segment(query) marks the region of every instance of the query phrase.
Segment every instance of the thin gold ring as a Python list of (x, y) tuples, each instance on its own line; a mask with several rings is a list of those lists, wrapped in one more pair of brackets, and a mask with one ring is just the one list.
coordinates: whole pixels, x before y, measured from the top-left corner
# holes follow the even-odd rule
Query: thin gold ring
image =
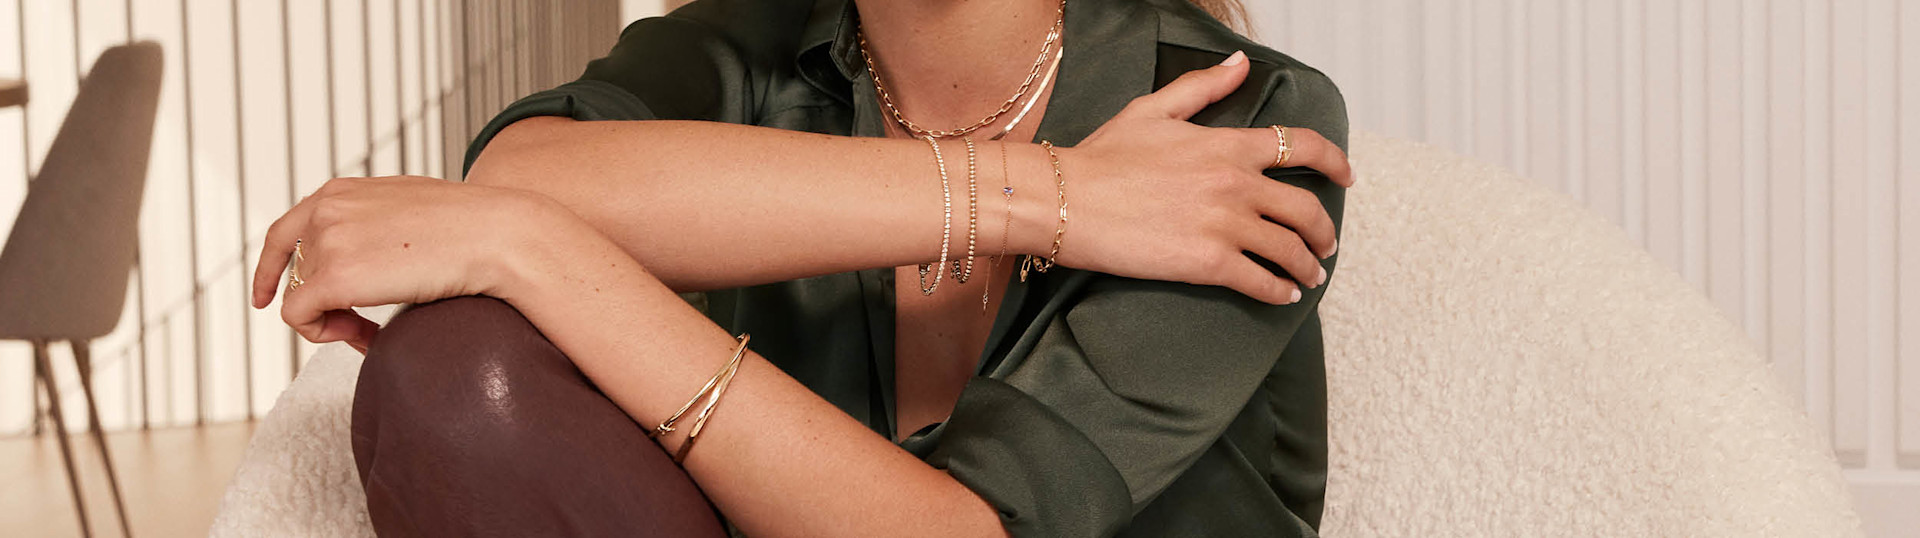
[(303, 240), (296, 239), (293, 251), (293, 258), (287, 269), (288, 285), (289, 292), (296, 290), (301, 286), (305, 284), (299, 273), (299, 264), (304, 261), (304, 256), (302, 248)]
[(1287, 167), (1291, 159), (1293, 149), (1290, 145), (1285, 127), (1276, 125), (1270, 127), (1275, 131), (1278, 141), (1277, 157), (1270, 168), (1283, 168)]

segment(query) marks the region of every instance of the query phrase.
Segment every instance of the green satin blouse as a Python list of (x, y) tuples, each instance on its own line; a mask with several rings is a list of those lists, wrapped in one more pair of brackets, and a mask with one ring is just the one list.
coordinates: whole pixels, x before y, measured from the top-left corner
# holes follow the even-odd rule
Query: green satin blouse
[[(1013, 536), (1313, 536), (1322, 510), (1327, 466), (1325, 380), (1318, 304), (1326, 287), (1309, 290), (1297, 305), (1269, 306), (1223, 288), (1131, 279), (1077, 270), (1057, 270), (1009, 287), (977, 369), (947, 421), (911, 434), (900, 446), (955, 477), (995, 507)], [(855, 13), (849, 0), (699, 0), (668, 15), (632, 23), (606, 57), (589, 64), (580, 80), (526, 97), (508, 107), (472, 142), (467, 162), (504, 126), (527, 117), (552, 115), (584, 120), (707, 120), (847, 136), (883, 136), (883, 115), (853, 37)], [(1131, 101), (1187, 71), (1215, 65), (1237, 49), (1250, 53), (1251, 74), (1241, 89), (1192, 119), (1201, 125), (1238, 127), (1282, 125), (1315, 129), (1344, 148), (1348, 129), (1343, 101), (1330, 79), (1300, 62), (1241, 37), (1182, 0), (1071, 0), (1066, 9), (1066, 54), (1037, 138), (1071, 146), (1084, 138)], [(705, 293), (705, 313), (732, 333), (752, 333), (755, 351), (877, 433), (894, 438), (894, 284), (891, 267)], [(1268, 175), (1315, 193), (1339, 224), (1344, 190), (1309, 169), (1285, 169)]]

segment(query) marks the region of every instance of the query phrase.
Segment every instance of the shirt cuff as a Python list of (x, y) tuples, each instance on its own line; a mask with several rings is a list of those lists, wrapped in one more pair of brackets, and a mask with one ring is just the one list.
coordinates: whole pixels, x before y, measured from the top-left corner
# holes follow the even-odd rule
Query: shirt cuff
[(581, 121), (626, 120), (650, 120), (658, 118), (647, 105), (630, 92), (614, 84), (598, 80), (581, 80), (530, 95), (511, 104), (480, 130), (466, 152), (463, 174), (470, 168), (482, 150), (499, 132), (515, 122), (532, 117), (547, 116), (567, 117)]

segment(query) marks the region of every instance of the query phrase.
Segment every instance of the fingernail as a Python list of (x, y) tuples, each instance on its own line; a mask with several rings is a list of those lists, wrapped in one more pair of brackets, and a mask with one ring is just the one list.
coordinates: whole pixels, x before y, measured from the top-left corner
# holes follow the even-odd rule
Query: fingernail
[(1245, 61), (1246, 57), (1244, 51), (1237, 51), (1224, 60), (1220, 65), (1225, 66), (1232, 66), (1237, 65)]
[(1316, 267), (1317, 271), (1316, 281), (1315, 279), (1314, 287), (1318, 287), (1324, 285), (1327, 279), (1327, 273), (1324, 267)]
[(1336, 239), (1330, 248), (1329, 248), (1327, 253), (1320, 258), (1325, 259), (1332, 257), (1337, 254), (1339, 247), (1339, 243)]
[(1301, 300), (1302, 296), (1302, 292), (1298, 289), (1294, 289), (1291, 293), (1290, 299), (1287, 304), (1292, 304), (1297, 303)]

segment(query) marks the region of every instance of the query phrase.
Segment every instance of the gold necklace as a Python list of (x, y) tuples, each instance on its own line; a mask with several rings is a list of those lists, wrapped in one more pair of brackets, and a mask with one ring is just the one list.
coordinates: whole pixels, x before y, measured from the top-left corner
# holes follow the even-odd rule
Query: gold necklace
[(1002, 104), (1000, 108), (981, 120), (967, 127), (951, 130), (935, 130), (925, 128), (906, 118), (895, 102), (874, 62), (873, 56), (869, 50), (863, 28), (856, 28), (857, 39), (862, 55), (874, 84), (880, 102), (898, 124), (916, 138), (948, 138), (964, 136), (998, 121), (1000, 117), (1012, 110), (1033, 87), (1046, 65), (1051, 52), (1064, 30), (1064, 10), (1066, 2), (1062, 0), (1056, 11), (1056, 21), (1043, 41), (1040, 52), (1028, 74), (1015, 94)]

